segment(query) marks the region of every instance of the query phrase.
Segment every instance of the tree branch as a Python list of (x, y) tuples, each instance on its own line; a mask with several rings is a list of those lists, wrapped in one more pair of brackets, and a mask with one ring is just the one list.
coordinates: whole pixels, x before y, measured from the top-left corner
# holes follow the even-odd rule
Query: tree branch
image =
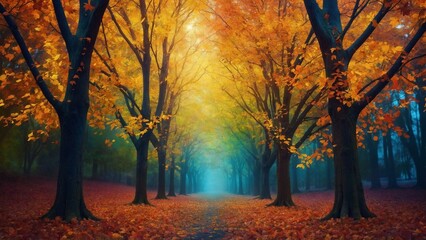
[(374, 31), (378, 25), (384, 17), (389, 11), (391, 6), (387, 6), (387, 2), (391, 1), (389, 0), (385, 0), (385, 3), (384, 3), (379, 11), (374, 18), (369, 24), (362, 34), (358, 37), (346, 51), (348, 57), (348, 61), (350, 60), (355, 53), (364, 43)]
[(58, 25), (60, 29), (61, 34), (66, 44), (66, 45), (68, 52), (72, 52), (72, 42), (74, 38), (70, 30), (66, 16), (62, 5), (61, 0), (52, 0), (54, 8), (54, 10)]
[(390, 80), (399, 70), (403, 65), (407, 56), (411, 51), (419, 40), (420, 40), (424, 33), (426, 29), (426, 23), (424, 21), (413, 37), (405, 47), (403, 51), (399, 56), (394, 63), (386, 73), (377, 79), (377, 83), (368, 91), (362, 99), (356, 102), (357, 108), (359, 112), (367, 106), (384, 88), (388, 84)]
[(319, 42), (322, 47), (329, 45), (333, 38), (328, 29), (327, 24), (324, 18), (324, 14), (322, 9), (321, 9), (316, 1), (317, 0), (304, 0), (305, 7), (309, 16), (312, 26)]

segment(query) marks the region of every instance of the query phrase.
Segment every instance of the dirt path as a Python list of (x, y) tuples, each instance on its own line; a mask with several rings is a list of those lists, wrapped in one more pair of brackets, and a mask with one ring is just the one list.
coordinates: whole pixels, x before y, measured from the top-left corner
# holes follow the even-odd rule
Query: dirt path
[(225, 226), (223, 222), (220, 218), (219, 213), (221, 205), (218, 199), (222, 196), (216, 195), (211, 196), (205, 195), (198, 196), (199, 197), (204, 199), (204, 201), (207, 201), (207, 208), (202, 212), (198, 222), (191, 226), (189, 230), (191, 232), (196, 232), (184, 239), (223, 239), (226, 233), (225, 230)]

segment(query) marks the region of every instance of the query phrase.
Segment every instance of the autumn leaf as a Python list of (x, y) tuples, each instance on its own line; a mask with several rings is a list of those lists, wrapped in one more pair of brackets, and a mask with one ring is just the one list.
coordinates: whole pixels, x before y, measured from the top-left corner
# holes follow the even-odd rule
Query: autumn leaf
[(91, 6), (91, 2), (92, 1), (88, 0), (88, 3), (84, 3), (84, 7), (85, 11), (92, 11), (96, 8), (92, 5)]

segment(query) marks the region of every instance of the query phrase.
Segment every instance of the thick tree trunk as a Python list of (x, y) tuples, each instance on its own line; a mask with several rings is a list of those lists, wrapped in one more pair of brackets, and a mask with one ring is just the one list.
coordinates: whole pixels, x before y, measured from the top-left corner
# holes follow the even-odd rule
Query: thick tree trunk
[(262, 167), (262, 176), (261, 191), (259, 197), (259, 199), (272, 199), (271, 196), (270, 189), (270, 185), (269, 181), (270, 179), (269, 175), (270, 171), (270, 167)]
[(83, 144), (85, 139), (86, 119), (89, 104), (82, 101), (80, 103), (74, 102), (67, 104), (62, 112), (58, 113), (60, 121), (61, 135), (59, 170), (55, 201), (52, 207), (43, 217), (53, 219), (58, 216), (67, 221), (69, 221), (74, 218), (79, 219), (96, 219), (86, 207), (83, 196), (83, 173), (82, 169), (83, 165)]
[(385, 162), (387, 171), (388, 179), (388, 188), (396, 188), (398, 187), (395, 174), (395, 166), (393, 148), (391, 132), (388, 132), (384, 139)]
[(290, 171), (290, 164), (291, 154), (285, 146), (283, 149), (278, 149), (277, 168), (277, 196), (275, 201), (268, 205), (273, 206), (295, 206), (294, 202), (293, 202), (291, 194)]
[(158, 179), (157, 194), (156, 199), (167, 199), (166, 194), (166, 172), (165, 168), (166, 162), (166, 152), (163, 145), (161, 145), (158, 150)]
[(149, 141), (150, 137), (149, 132), (144, 135), (138, 140), (137, 153), (137, 160), (135, 186), (135, 196), (132, 204), (138, 205), (141, 204), (151, 205), (148, 200), (147, 191), (147, 186), (148, 164), (148, 155)]
[(380, 177), (378, 161), (378, 141), (374, 141), (373, 136), (373, 134), (369, 134), (368, 139), (369, 144), (368, 145), (369, 149), (368, 149), (370, 161), (370, 166), (371, 176), (370, 174), (371, 182), (371, 187), (372, 189), (376, 189), (381, 188)]
[(171, 162), (171, 166), (169, 170), (170, 171), (169, 180), (169, 191), (167, 196), (171, 196), (174, 197), (176, 196), (175, 191), (175, 159), (172, 155)]
[(348, 217), (359, 219), (363, 217), (367, 218), (376, 216), (367, 208), (361, 179), (357, 151), (356, 125), (358, 114), (351, 111), (352, 109), (345, 106), (338, 100), (330, 100), (329, 105), (330, 113), (332, 121), (332, 135), (334, 155), (335, 177), (335, 197), (333, 207), (331, 211), (324, 219)]

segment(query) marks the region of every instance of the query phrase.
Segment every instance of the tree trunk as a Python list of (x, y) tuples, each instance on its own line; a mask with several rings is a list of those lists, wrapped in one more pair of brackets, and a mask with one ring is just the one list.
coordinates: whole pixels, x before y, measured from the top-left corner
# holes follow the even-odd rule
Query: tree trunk
[(371, 180), (371, 187), (372, 189), (376, 189), (381, 188), (380, 177), (378, 161), (378, 141), (374, 141), (373, 136), (373, 134), (369, 134), (368, 139), (369, 144), (368, 145), (369, 149), (368, 150), (369, 154), (370, 166), (371, 176), (370, 174)]
[(254, 196), (258, 196), (260, 193), (260, 182), (261, 184), (260, 178), (261, 172), (261, 167), (256, 165), (253, 170), (253, 194)]
[(384, 139), (385, 162), (387, 170), (388, 180), (388, 188), (396, 188), (398, 187), (395, 174), (395, 164), (394, 159), (393, 148), (391, 132), (388, 132)]
[(193, 191), (191, 192), (196, 193), (198, 192), (198, 183), (196, 174), (194, 174), (192, 175), (193, 181)]
[(311, 168), (313, 166), (308, 166), (310, 167), (305, 168), (305, 191), (310, 191), (311, 185), (311, 171), (312, 173)]
[(243, 195), (244, 195), (243, 186), (243, 182), (242, 171), (239, 171), (238, 177), (239, 185), (238, 190), (238, 194)]
[(419, 89), (419, 92), (423, 93), (419, 98), (419, 102), (418, 106), (420, 119), (420, 129), (421, 133), (420, 146), (420, 156), (418, 164), (416, 162), (416, 166), (417, 180), (416, 186), (422, 188), (426, 188), (426, 108), (425, 110), (426, 103), (425, 98), (426, 100), (426, 94), (424, 90), (426, 86), (426, 80), (423, 80), (423, 91)]
[(193, 191), (193, 183), (192, 172), (190, 171), (188, 175), (187, 173), (188, 179), (188, 185), (186, 190), (188, 194), (191, 194)]
[(270, 167), (264, 167), (266, 166), (262, 167), (262, 175), (261, 192), (259, 198), (260, 199), (272, 199), (271, 197), (270, 188), (269, 177)]
[[(423, 76), (416, 79), (417, 85), (420, 87), (416, 91), (416, 97), (418, 101), (418, 109), (420, 132), (420, 156), (417, 162), (415, 162), (416, 167), (416, 171), (417, 181), (416, 186), (422, 188), (426, 188), (426, 108), (425, 110), (426, 102), (426, 91), (424, 90), (426, 87), (426, 80)], [(419, 70), (423, 66), (418, 66)]]
[[(416, 185), (416, 187), (421, 188), (426, 188), (426, 159), (423, 158), (423, 159), (419, 157), (420, 158), (413, 159), (414, 165), (415, 163), (416, 176), (417, 180)], [(412, 145), (411, 147), (413, 147)]]
[(361, 180), (358, 158), (356, 132), (356, 125), (358, 114), (348, 107), (344, 105), (338, 100), (331, 100), (329, 103), (329, 109), (332, 122), (332, 135), (334, 156), (335, 176), (335, 194), (334, 205), (331, 211), (324, 219), (348, 217), (359, 219), (363, 217), (367, 218), (375, 216), (368, 208), (365, 201), (364, 192)]
[(82, 157), (83, 151), (83, 144), (85, 140), (86, 119), (88, 107), (88, 102), (81, 101), (79, 102), (75, 101), (67, 104), (62, 112), (58, 113), (60, 121), (61, 136), (59, 168), (55, 201), (51, 209), (42, 217), (53, 219), (58, 216), (67, 221), (75, 218), (79, 220), (84, 218), (93, 219), (97, 219), (86, 207), (83, 196), (83, 188), (82, 184), (83, 178), (83, 161)]
[(300, 190), (298, 186), (298, 174), (297, 163), (298, 159), (297, 158), (293, 158), (293, 159), (289, 161), (291, 161), (291, 167), (293, 174), (292, 173), (293, 178), (291, 182), (292, 184), (292, 193), (300, 193)]
[(188, 194), (187, 193), (186, 188), (186, 170), (184, 166), (181, 170), (180, 175), (180, 190), (179, 194), (184, 195)]
[(236, 169), (234, 166), (232, 170), (231, 181), (231, 192), (233, 193), (237, 193), (237, 174)]
[(423, 101), (419, 100), (418, 108), (419, 108), (419, 116), (419, 129), (420, 135), (417, 133), (417, 137), (420, 138), (419, 141), (416, 140), (416, 135), (414, 134), (412, 117), (410, 116), (411, 112), (410, 109), (401, 110), (401, 115), (399, 119), (401, 125), (405, 126), (406, 131), (410, 137), (408, 139), (403, 136), (400, 136), (400, 140), (407, 149), (414, 163), (417, 177), (416, 187), (422, 188), (426, 188), (426, 156), (424, 150), (425, 137), (423, 137), (426, 133), (425, 119), (424, 107), (420, 107), (425, 105), (424, 97), (417, 95), (419, 97), (423, 97)]
[(169, 170), (170, 171), (169, 180), (169, 191), (167, 196), (171, 196), (175, 197), (176, 196), (175, 191), (175, 158), (173, 155), (171, 158), (171, 166)]
[(149, 146), (150, 132), (143, 135), (138, 141), (138, 145), (136, 150), (137, 152), (137, 160), (135, 186), (135, 196), (132, 204), (138, 205), (141, 204), (151, 205), (148, 200), (147, 191), (147, 186), (148, 164), (148, 150)]
[(164, 148), (165, 147), (164, 145), (160, 145), (158, 151), (158, 181), (157, 194), (156, 199), (167, 199), (166, 194), (166, 173), (165, 169), (166, 161), (166, 152)]
[(277, 196), (275, 201), (268, 205), (273, 206), (295, 206), (294, 202), (293, 202), (291, 194), (290, 171), (290, 164), (291, 154), (285, 145), (284, 148), (278, 150), (277, 167)]

